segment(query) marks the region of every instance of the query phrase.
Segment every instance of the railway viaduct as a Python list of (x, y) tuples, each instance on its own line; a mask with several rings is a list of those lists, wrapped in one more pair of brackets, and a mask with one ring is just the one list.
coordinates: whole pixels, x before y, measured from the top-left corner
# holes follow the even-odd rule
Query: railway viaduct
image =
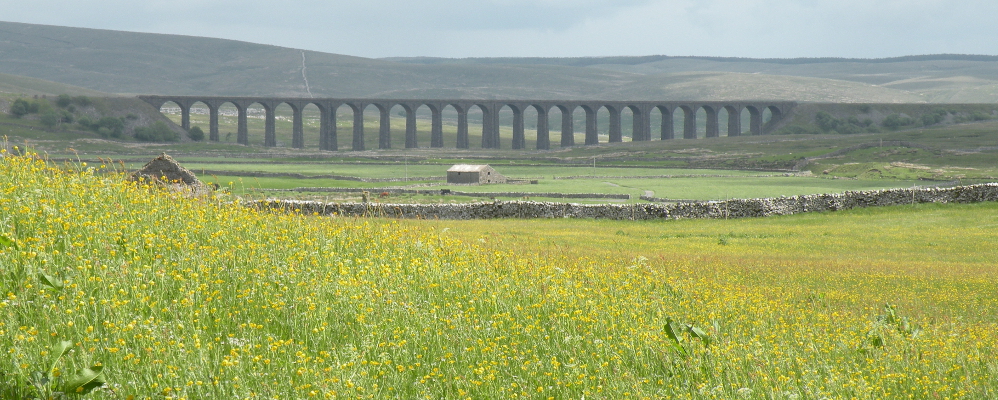
[[(682, 110), (684, 121), (682, 139), (697, 139), (697, 113), (702, 109), (706, 114), (706, 137), (719, 137), (719, 111), (726, 110), (728, 115), (727, 136), (742, 135), (741, 116), (745, 109), (750, 114), (749, 133), (756, 136), (766, 133), (796, 106), (796, 102), (762, 101), (635, 101), (488, 100), (304, 98), (195, 96), (138, 96), (159, 110), (167, 101), (177, 104), (181, 110), (183, 129), (190, 129), (190, 109), (196, 102), (204, 103), (209, 109), (209, 140), (219, 141), (218, 117), (220, 107), (228, 102), (238, 110), (237, 142), (248, 146), (247, 108), (258, 103), (265, 111), (265, 146), (276, 146), (275, 111), (280, 104), (287, 104), (293, 111), (292, 148), (305, 148), (302, 110), (311, 103), (320, 110), (320, 149), (334, 151), (340, 148), (336, 125), (337, 111), (341, 106), (348, 106), (353, 113), (352, 151), (365, 150), (363, 120), (365, 108), (373, 104), (380, 112), (379, 149), (392, 149), (390, 130), (390, 113), (393, 107), (401, 106), (406, 113), (405, 132), (405, 148), (418, 148), (415, 111), (424, 106), (432, 113), (430, 148), (445, 147), (442, 130), (442, 111), (451, 106), (458, 114), (456, 148), (469, 148), (468, 112), (477, 107), (482, 113), (482, 148), (500, 148), (498, 114), (505, 107), (513, 112), (512, 149), (525, 149), (524, 112), (532, 107), (537, 112), (536, 149), (549, 150), (551, 146), (548, 123), (548, 113), (556, 107), (562, 114), (560, 145), (566, 147), (575, 145), (574, 113), (581, 108), (585, 113), (585, 145), (599, 144), (596, 113), (603, 108), (609, 113), (609, 143), (622, 142), (621, 127), (621, 114), (626, 109), (632, 112), (632, 141), (652, 141), (651, 112), (657, 109), (662, 117), (660, 140), (675, 139), (673, 116), (677, 110)], [(768, 109), (772, 118), (764, 124), (763, 115)]]

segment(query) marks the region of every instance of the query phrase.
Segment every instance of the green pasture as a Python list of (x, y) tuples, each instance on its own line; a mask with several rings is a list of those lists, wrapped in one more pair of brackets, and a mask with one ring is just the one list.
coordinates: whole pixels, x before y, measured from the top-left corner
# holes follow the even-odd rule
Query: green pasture
[(98, 165), (51, 165), (36, 157), (0, 157), (0, 294), (0, 363), (0, 398), (79, 398), (93, 399), (338, 398), (556, 398), (800, 399), (843, 398), (987, 399), (995, 397), (998, 340), (994, 296), (998, 207), (995, 203), (900, 206), (738, 220), (618, 221), (555, 219), (533, 220), (403, 220), (306, 216), (249, 209), (228, 196), (192, 198), (125, 181), (121, 175), (94, 174)]

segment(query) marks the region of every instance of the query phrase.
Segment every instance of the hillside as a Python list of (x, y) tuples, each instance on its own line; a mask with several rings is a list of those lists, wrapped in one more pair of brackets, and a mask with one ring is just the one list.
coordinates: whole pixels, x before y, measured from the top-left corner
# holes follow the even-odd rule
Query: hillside
[(661, 100), (759, 98), (803, 101), (888, 103), (899, 102), (998, 102), (998, 58), (983, 56), (921, 56), (882, 60), (814, 59), (779, 60), (656, 56), (639, 57), (452, 59), (421, 58), (373, 59), (202, 37), (138, 33), (0, 22), (0, 73), (31, 77), (108, 93), (127, 94), (186, 94), (350, 97), (511, 98), (556, 99), (560, 98)]
[(55, 95), (64, 94), (76, 96), (80, 95), (87, 96), (108, 96), (108, 94), (98, 91), (81, 87), (49, 81), (41, 79), (27, 77), (0, 73), (0, 96), (8, 97), (15, 96)]
[[(493, 65), (500, 64), (570, 66), (667, 77), (673, 74), (700, 72), (731, 73), (819, 79), (806, 81), (811, 88), (818, 88), (819, 92), (841, 85), (841, 81), (852, 82), (867, 92), (858, 97), (864, 102), (892, 102), (877, 96), (875, 88), (888, 89), (884, 91), (900, 98), (916, 98), (920, 101), (946, 103), (998, 102), (998, 56), (959, 55), (944, 54), (874, 59), (812, 58), (788, 59), (762, 59), (740, 58), (647, 56), (635, 57), (527, 58), (478, 58), (456, 59), (428, 58), (388, 58), (395, 62), (431, 65)], [(749, 85), (767, 81), (765, 77), (759, 78), (743, 77), (741, 82)], [(812, 101), (814, 96), (797, 96), (790, 91), (782, 94), (795, 100)], [(707, 90), (712, 81), (696, 82)], [(818, 97), (823, 101), (834, 101), (828, 97)]]

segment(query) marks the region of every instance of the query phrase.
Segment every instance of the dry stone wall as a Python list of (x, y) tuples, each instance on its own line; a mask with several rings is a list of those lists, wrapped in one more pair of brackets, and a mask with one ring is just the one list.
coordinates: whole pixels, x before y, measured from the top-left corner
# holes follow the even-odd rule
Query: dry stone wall
[(576, 218), (630, 220), (710, 218), (738, 218), (786, 215), (809, 212), (834, 211), (865, 207), (900, 205), (920, 203), (972, 203), (998, 200), (998, 183), (946, 188), (913, 188), (847, 192), (838, 194), (824, 194), (758, 199), (743, 199), (723, 201), (687, 202), (668, 204), (580, 204), (524, 201), (506, 202), (499, 201), (462, 204), (398, 204), (376, 203), (329, 203), (289, 200), (267, 200), (252, 202), (248, 205), (266, 209), (323, 215), (434, 219), (548, 218)]

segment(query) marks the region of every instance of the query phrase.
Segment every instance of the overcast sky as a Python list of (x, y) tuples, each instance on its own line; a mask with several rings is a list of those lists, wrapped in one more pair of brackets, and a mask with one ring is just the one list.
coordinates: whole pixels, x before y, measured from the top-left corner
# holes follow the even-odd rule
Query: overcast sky
[(689, 55), (749, 57), (849, 57), (870, 58), (943, 53), (998, 55), (998, 0), (501, 0), (295, 0), (279, 1), (237, 0), (0, 0), (0, 19), (5, 21), (224, 38), (364, 57), (417, 56), (455, 57), (663, 55)]

